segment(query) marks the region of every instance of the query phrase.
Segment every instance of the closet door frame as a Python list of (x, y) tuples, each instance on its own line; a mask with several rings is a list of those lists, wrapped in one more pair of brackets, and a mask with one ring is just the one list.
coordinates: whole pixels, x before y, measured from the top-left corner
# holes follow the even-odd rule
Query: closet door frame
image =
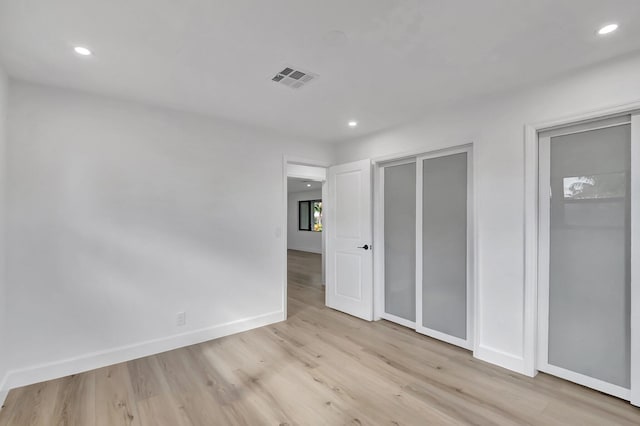
[[(634, 257), (640, 256), (640, 102), (567, 118), (525, 126), (525, 224), (525, 373), (533, 377), (540, 370), (630, 401), (633, 405), (640, 406), (640, 362), (633, 362), (634, 359), (640, 360), (640, 320), (640, 262), (633, 262)], [(631, 185), (630, 189), (631, 205), (631, 272), (630, 389), (628, 389), (568, 370), (548, 364), (548, 305), (549, 225), (549, 198), (542, 193), (541, 188), (549, 188), (550, 162), (543, 163), (543, 157), (550, 154), (544, 149), (550, 149), (550, 137), (540, 137), (539, 133), (547, 130), (578, 125), (624, 115), (631, 116)]]
[[(631, 254), (632, 258), (631, 267), (631, 341), (630, 348), (631, 352), (630, 381), (631, 386), (630, 401), (634, 406), (640, 406), (640, 262), (638, 258), (640, 254), (640, 111), (635, 111), (631, 116), (631, 186), (630, 190), (631, 200)], [(634, 263), (634, 255), (636, 255)]]
[(385, 307), (385, 273), (384, 206), (385, 183), (384, 178), (385, 168), (390, 167), (416, 163), (416, 157), (410, 157), (378, 164), (377, 163), (374, 171), (375, 175), (375, 186), (377, 186), (377, 190), (375, 190), (374, 203), (375, 207), (374, 214), (374, 239), (376, 247), (374, 251), (374, 285), (377, 290), (375, 296), (375, 313), (376, 319), (384, 319), (412, 329), (416, 329), (416, 323), (401, 317), (386, 312)]
[[(415, 330), (420, 333), (469, 350), (474, 350), (474, 302), (475, 298), (474, 285), (474, 229), (473, 150), (471, 144), (466, 146), (443, 150), (416, 157), (416, 172), (416, 324)], [(423, 176), (424, 160), (448, 156), (462, 153), (467, 153), (467, 220), (466, 281), (466, 340), (422, 326), (423, 311), (422, 302), (423, 291), (422, 287), (423, 271), (423, 237), (422, 211), (423, 207)]]
[[(626, 400), (630, 400), (630, 389), (557, 366), (550, 364), (548, 359), (549, 339), (549, 305), (550, 279), (549, 275), (550, 255), (550, 195), (551, 142), (552, 136), (540, 136), (538, 141), (539, 147), (539, 183), (538, 214), (539, 226), (538, 249), (538, 345), (537, 366), (539, 370)], [(581, 133), (631, 124), (625, 119), (615, 124), (606, 124), (600, 125), (596, 123), (583, 129), (573, 130), (569, 124), (566, 132), (559, 131), (554, 137)], [(633, 260), (633, 247), (631, 256)]]

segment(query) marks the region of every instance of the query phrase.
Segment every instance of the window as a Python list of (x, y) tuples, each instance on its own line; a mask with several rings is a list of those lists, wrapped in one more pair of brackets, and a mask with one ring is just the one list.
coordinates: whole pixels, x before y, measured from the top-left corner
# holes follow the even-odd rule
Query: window
[(307, 201), (299, 201), (299, 230), (305, 231), (322, 232), (322, 200), (309, 200)]

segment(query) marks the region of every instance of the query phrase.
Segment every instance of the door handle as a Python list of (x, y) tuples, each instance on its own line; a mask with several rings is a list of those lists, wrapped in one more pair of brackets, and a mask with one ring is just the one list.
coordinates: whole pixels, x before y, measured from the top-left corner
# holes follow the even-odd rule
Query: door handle
[(364, 246), (360, 246), (356, 248), (360, 248), (366, 250), (370, 249), (369, 248), (369, 245), (365, 244)]

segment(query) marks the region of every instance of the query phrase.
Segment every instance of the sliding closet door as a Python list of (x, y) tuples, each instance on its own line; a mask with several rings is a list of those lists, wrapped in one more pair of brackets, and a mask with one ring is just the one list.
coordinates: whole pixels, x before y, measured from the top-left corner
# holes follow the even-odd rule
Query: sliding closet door
[(610, 122), (590, 124), (591, 129), (566, 130), (540, 137), (540, 261), (539, 294), (540, 340), (539, 369), (619, 397), (629, 399), (630, 379), (631, 237), (630, 181), (631, 169), (630, 130), (629, 117), (623, 117)]
[(471, 254), (470, 250), (471, 222), (471, 153), (470, 148), (432, 156), (418, 158), (417, 189), (418, 208), (417, 277), (417, 331), (462, 347), (471, 348), (471, 312)]
[(416, 206), (416, 164), (414, 159), (408, 163), (382, 167), (383, 178), (384, 256), (384, 318), (414, 328), (416, 304), (415, 276)]

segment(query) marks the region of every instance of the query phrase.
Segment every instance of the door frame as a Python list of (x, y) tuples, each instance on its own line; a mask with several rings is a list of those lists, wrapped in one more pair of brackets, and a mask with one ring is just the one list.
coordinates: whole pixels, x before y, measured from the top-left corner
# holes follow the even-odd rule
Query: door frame
[[(524, 373), (532, 377), (538, 373), (538, 303), (539, 257), (539, 132), (619, 115), (631, 115), (632, 126), (631, 133), (631, 207), (632, 211), (631, 236), (632, 253), (640, 248), (640, 101), (619, 105), (538, 123), (524, 125), (525, 140), (524, 147), (525, 170), (524, 177), (524, 238), (525, 242), (524, 265), (524, 315), (523, 348)], [(640, 262), (631, 262), (631, 323), (640, 324)], [(631, 364), (631, 383), (630, 402), (634, 405), (640, 406), (640, 365)], [(640, 359), (640, 327), (631, 330), (631, 359)]]
[[(431, 150), (418, 150), (383, 156), (372, 159), (373, 169), (373, 239), (376, 250), (374, 250), (374, 320), (386, 319), (417, 331), (417, 322), (411, 322), (384, 312), (384, 291), (385, 287), (384, 264), (384, 167), (416, 162), (416, 169), (419, 158), (429, 157), (433, 158), (463, 152), (468, 152), (468, 170), (467, 183), (468, 187), (467, 248), (467, 297), (467, 343), (460, 339), (450, 342), (450, 336), (441, 335), (434, 331), (432, 337), (472, 350), (475, 354), (478, 344), (477, 333), (478, 319), (478, 271), (476, 259), (477, 253), (476, 199), (474, 193), (475, 172), (476, 168), (473, 154), (474, 142), (456, 145), (436, 147)], [(416, 199), (416, 209), (418, 209), (418, 199)], [(416, 310), (416, 321), (419, 314)], [(415, 244), (418, 245), (418, 237)], [(415, 268), (418, 269), (418, 261)]]
[[(287, 307), (288, 303), (288, 196), (288, 177), (305, 178), (310, 180), (322, 182), (322, 189), (323, 211), (326, 209), (327, 190), (326, 185), (326, 170), (331, 165), (325, 162), (294, 157), (284, 155), (282, 163), (282, 189), (283, 193), (282, 206), (282, 221), (280, 229), (275, 232), (276, 236), (282, 238), (282, 251), (283, 255), (282, 268), (283, 277), (282, 292), (282, 320), (285, 321), (288, 317)], [(326, 227), (323, 219), (322, 244), (322, 275), (324, 284), (325, 272), (325, 267)], [(325, 173), (323, 177), (311, 168), (320, 168), (325, 169)], [(291, 171), (289, 166), (294, 166), (295, 170)]]

